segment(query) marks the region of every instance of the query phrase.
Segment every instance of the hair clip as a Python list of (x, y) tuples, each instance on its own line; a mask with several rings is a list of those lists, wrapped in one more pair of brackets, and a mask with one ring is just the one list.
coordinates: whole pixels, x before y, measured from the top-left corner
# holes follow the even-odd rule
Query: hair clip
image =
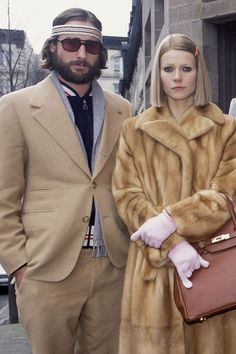
[(199, 47), (196, 46), (194, 57), (195, 55), (195, 57), (199, 55), (200, 51)]

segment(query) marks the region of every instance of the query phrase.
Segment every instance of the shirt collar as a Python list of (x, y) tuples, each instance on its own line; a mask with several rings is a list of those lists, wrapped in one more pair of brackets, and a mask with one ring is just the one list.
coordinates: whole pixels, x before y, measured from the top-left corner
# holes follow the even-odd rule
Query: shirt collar
[(76, 90), (69, 85), (64, 82), (61, 80), (59, 80), (60, 83), (67, 97), (68, 96), (76, 96), (82, 98), (89, 97), (87, 96), (92, 96), (92, 86), (91, 84), (88, 90), (85, 94), (85, 95), (81, 97), (76, 91)]

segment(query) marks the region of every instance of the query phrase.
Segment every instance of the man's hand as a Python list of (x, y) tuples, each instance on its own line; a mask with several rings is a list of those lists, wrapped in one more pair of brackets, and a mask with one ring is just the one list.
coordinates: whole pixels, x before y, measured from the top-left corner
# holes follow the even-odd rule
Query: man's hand
[(17, 288), (19, 289), (20, 286), (26, 270), (27, 266), (26, 265), (17, 270), (14, 274), (16, 281)]

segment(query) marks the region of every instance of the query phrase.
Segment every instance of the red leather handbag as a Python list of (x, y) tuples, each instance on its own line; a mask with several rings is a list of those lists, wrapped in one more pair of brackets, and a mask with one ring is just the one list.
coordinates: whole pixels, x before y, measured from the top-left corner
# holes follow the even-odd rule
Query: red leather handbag
[(192, 244), (200, 255), (211, 264), (206, 268), (201, 268), (193, 272), (191, 279), (194, 286), (190, 289), (185, 288), (175, 269), (174, 274), (174, 296), (176, 305), (187, 323), (192, 323), (206, 320), (207, 318), (224, 312), (236, 308), (236, 216), (233, 203), (228, 197), (224, 196), (231, 214), (231, 218), (213, 235), (207, 240)]

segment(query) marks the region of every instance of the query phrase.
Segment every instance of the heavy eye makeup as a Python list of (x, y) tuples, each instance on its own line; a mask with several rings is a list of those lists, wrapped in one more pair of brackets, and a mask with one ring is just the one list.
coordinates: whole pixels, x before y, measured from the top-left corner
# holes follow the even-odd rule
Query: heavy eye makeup
[(163, 71), (169, 73), (167, 72), (172, 72), (173, 71), (173, 67), (169, 66), (164, 66), (162, 69)]
[(183, 67), (183, 71), (187, 72), (191, 72), (192, 71), (192, 67), (188, 65), (187, 65)]
[[(172, 72), (175, 68), (169, 65), (168, 66), (164, 66), (162, 69), (163, 71), (167, 73)], [(192, 67), (189, 65), (184, 65), (182, 68), (183, 71), (186, 72), (190, 72), (192, 71)]]

